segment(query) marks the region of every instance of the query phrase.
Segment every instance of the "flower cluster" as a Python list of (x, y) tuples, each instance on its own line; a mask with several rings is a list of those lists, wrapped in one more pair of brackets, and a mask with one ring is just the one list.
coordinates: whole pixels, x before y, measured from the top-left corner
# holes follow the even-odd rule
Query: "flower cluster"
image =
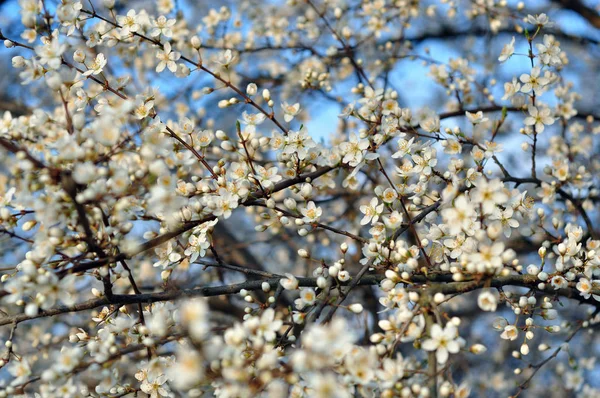
[[(147, 9), (122, 8), (112, 0), (89, 2), (62, 0), (55, 8), (36, 0), (19, 0), (22, 36), (0, 35), (13, 57), (14, 78), (25, 86), (22, 105), (3, 113), (0, 123), (0, 313), (0, 333), (6, 351), (0, 354), (0, 397), (165, 397), (214, 395), (220, 397), (467, 397), (472, 389), (484, 395), (519, 395), (529, 387), (537, 397), (554, 390), (563, 395), (597, 396), (594, 334), (584, 330), (600, 322), (600, 232), (594, 228), (599, 212), (598, 116), (584, 113), (585, 88), (576, 68), (585, 61), (566, 54), (592, 40), (564, 33), (543, 14), (530, 15), (523, 2), (513, 8), (504, 2), (326, 1), (287, 1), (284, 6), (250, 0), (230, 7), (185, 9), (173, 0), (160, 0)], [(462, 36), (461, 51), (485, 39), (490, 51), (444, 54), (422, 43)], [(447, 28), (435, 33), (426, 28), (443, 20)], [(533, 383), (534, 378), (557, 381), (551, 385)], [(484, 20), (491, 34), (480, 35)]]

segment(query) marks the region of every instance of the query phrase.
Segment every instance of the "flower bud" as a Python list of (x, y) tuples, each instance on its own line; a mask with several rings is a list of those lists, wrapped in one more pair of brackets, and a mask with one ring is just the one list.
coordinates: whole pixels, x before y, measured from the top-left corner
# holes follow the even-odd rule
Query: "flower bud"
[(270, 92), (268, 89), (264, 89), (262, 93), (263, 99), (268, 102), (271, 99)]
[(248, 96), (252, 96), (256, 94), (258, 89), (256, 84), (255, 83), (251, 83), (247, 85), (246, 92)]
[(191, 37), (190, 42), (193, 48), (197, 50), (201, 47), (201, 39), (197, 36), (195, 35)]
[(479, 355), (477, 354), (481, 354), (487, 351), (487, 349), (484, 345), (480, 344), (473, 344), (475, 345), (471, 346), (469, 350), (474, 354)]
[(348, 308), (350, 311), (356, 314), (358, 314), (362, 312), (363, 310), (363, 306), (359, 303), (353, 303), (355, 304), (351, 304)]
[(22, 68), (25, 64), (25, 59), (21, 56), (16, 56), (12, 58), (12, 66), (15, 68)]
[(86, 57), (86, 56), (85, 52), (79, 49), (74, 52), (73, 58), (75, 62), (82, 63), (85, 61)]

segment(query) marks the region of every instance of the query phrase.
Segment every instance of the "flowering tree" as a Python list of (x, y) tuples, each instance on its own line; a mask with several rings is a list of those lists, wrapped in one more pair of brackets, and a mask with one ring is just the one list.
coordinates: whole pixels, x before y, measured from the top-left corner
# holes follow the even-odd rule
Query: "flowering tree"
[[(0, 360), (0, 397), (171, 397), (215, 395), (222, 397), (438, 397), (552, 395), (600, 396), (594, 329), (600, 320), (600, 256), (598, 151), (600, 127), (591, 90), (598, 92), (598, 11), (580, 1), (531, 4), (485, 1), (293, 0), (269, 3), (251, 0), (216, 7), (164, 0), (149, 4), (135, 2), (19, 0), (21, 25), (6, 26), (0, 34), (25, 94), (19, 104), (4, 93), (2, 104), (10, 104), (0, 123), (0, 253), (2, 268), (0, 331), (5, 347)], [(579, 37), (546, 15), (567, 16), (589, 30)], [(443, 43), (435, 52), (422, 44)]]

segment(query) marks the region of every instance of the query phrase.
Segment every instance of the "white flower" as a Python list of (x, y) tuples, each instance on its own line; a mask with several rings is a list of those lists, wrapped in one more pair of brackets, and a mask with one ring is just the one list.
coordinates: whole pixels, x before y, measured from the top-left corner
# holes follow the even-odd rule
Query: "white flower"
[(503, 210), (497, 206), (490, 217), (490, 219), (495, 220), (499, 220), (504, 232), (505, 237), (509, 238), (512, 233), (512, 229), (515, 229), (519, 227), (519, 222), (513, 218), (514, 211), (510, 206)]
[(134, 108), (133, 113), (137, 118), (141, 120), (150, 115), (150, 112), (154, 106), (154, 101), (147, 101), (139, 100), (136, 107)]
[(172, 263), (179, 261), (181, 259), (181, 255), (174, 251), (173, 245), (174, 244), (170, 241), (165, 244), (154, 249), (156, 254), (160, 259), (152, 265), (155, 267), (161, 266), (165, 268)]
[(563, 277), (559, 275), (554, 275), (556, 276), (552, 277), (550, 282), (552, 287), (556, 290), (569, 287), (568, 286), (568, 281)]
[(210, 330), (209, 315), (209, 309), (205, 298), (198, 298), (184, 302), (177, 314), (178, 319), (187, 330), (190, 336), (193, 339), (198, 342), (207, 336)]
[(393, 203), (398, 197), (397, 191), (396, 190), (391, 188), (386, 188), (380, 195), (385, 203)]
[(189, 389), (200, 382), (204, 379), (205, 369), (203, 358), (195, 349), (181, 345), (180, 345), (177, 351), (177, 358), (174, 364), (168, 368), (168, 373), (170, 380), (172, 380), (175, 387), (181, 389)]
[(251, 133), (255, 131), (255, 126), (262, 124), (266, 120), (266, 116), (262, 113), (258, 113), (254, 114), (244, 111), (242, 115), (242, 123), (248, 126), (245, 128), (246, 132)]
[(195, 123), (190, 119), (186, 117), (184, 117), (180, 120), (179, 124), (179, 128), (180, 128), (182, 133), (187, 135), (192, 134), (195, 127)]
[(11, 385), (19, 385), (27, 381), (27, 380), (32, 373), (28, 360), (24, 357), (19, 361), (10, 361), (10, 366), (8, 372), (15, 378), (11, 381)]
[(331, 373), (327, 373), (315, 372), (309, 379), (309, 389), (310, 393), (308, 396), (316, 398), (349, 398), (352, 396), (338, 379)]
[(66, 346), (61, 349), (60, 355), (58, 355), (58, 360), (53, 365), (54, 369), (62, 374), (66, 374), (70, 372), (76, 367), (78, 366), (81, 360), (84, 356), (84, 352), (83, 348), (75, 346), (76, 347), (66, 347)]
[(514, 52), (514, 48), (515, 38), (513, 35), (511, 42), (508, 44), (504, 46), (498, 59), (498, 61), (503, 62), (510, 58), (513, 54)]
[[(84, 163), (80, 163), (76, 164), (73, 170), (72, 176), (75, 182), (79, 184), (86, 184), (96, 179), (98, 171), (92, 162), (86, 162)], [(1, 199), (0, 204), (1, 206)]]
[(580, 293), (580, 295), (587, 299), (590, 297), (592, 289), (592, 284), (589, 279), (586, 278), (582, 278), (577, 282), (576, 287), (577, 289)]
[(453, 201), (453, 206), (442, 210), (442, 216), (445, 224), (448, 225), (450, 234), (455, 235), (464, 230), (469, 229), (476, 215), (476, 213), (472, 203), (467, 199), (465, 195), (460, 195)]
[(169, 396), (169, 391), (162, 386), (167, 382), (167, 378), (165, 375), (161, 375), (155, 378), (150, 376), (144, 380), (140, 387), (143, 392), (150, 395), (150, 398), (157, 398), (161, 396)]
[(157, 50), (156, 56), (160, 61), (156, 68), (156, 72), (160, 73), (167, 67), (171, 72), (175, 73), (177, 70), (177, 66), (176, 62), (180, 57), (180, 53), (176, 52), (172, 52), (170, 43), (168, 42), (164, 44), (162, 52), (161, 50)]
[(430, 133), (437, 132), (439, 132), (440, 128), (440, 120), (438, 116), (436, 115), (437, 116), (428, 117), (420, 122), (419, 124), (421, 128)]
[(475, 124), (479, 124), (488, 120), (489, 120), (486, 116), (485, 118), (482, 111), (479, 111), (475, 113), (476, 114), (467, 111), (465, 113), (470, 122), (475, 125)]
[(492, 214), (497, 205), (504, 205), (508, 200), (508, 196), (505, 191), (502, 181), (498, 179), (494, 179), (488, 182), (489, 181), (481, 176), (476, 182), (476, 187), (473, 191), (471, 197), (474, 203), (478, 203), (482, 205), (484, 215), (485, 214)]
[(513, 77), (512, 82), (505, 82), (504, 87), (505, 93), (501, 100), (507, 100), (512, 98), (516, 93), (520, 92), (521, 88), (521, 84), (517, 81), (516, 77)]
[(474, 267), (477, 272), (491, 271), (495, 271), (500, 268), (502, 268), (503, 263), (502, 256), (504, 252), (504, 242), (496, 242), (490, 245), (480, 244), (477, 252), (472, 253), (468, 256), (470, 265)]
[(155, 37), (161, 34), (167, 37), (172, 37), (173, 33), (171, 28), (175, 25), (176, 21), (175, 19), (168, 19), (162, 15), (157, 18), (157, 19), (153, 21), (154, 29), (150, 33), (151, 36)]
[(426, 148), (419, 153), (421, 154), (413, 154), (411, 158), (413, 160), (414, 164), (411, 170), (412, 173), (417, 174), (421, 173), (427, 176), (432, 174), (434, 168), (437, 164), (437, 151), (433, 148)]
[(479, 294), (477, 302), (481, 310), (485, 311), (489, 311), (491, 312), (496, 311), (497, 307), (497, 299), (495, 295), (491, 292), (486, 290)]
[(530, 75), (524, 74), (520, 75), (520, 81), (524, 84), (521, 88), (521, 92), (528, 93), (532, 91), (536, 91), (540, 90), (544, 86), (549, 83), (548, 79), (544, 77), (540, 77), (541, 69), (537, 66), (532, 68)]
[(382, 115), (386, 116), (391, 114), (395, 114), (399, 109), (397, 101), (392, 99), (388, 99), (388, 100), (383, 101), (381, 105), (382, 109)]
[(383, 211), (384, 207), (384, 203), (378, 204), (378, 199), (375, 197), (370, 200), (369, 205), (364, 205), (360, 206), (360, 210), (364, 215), (360, 223), (361, 225), (365, 225), (369, 223), (376, 223), (380, 215)]
[(437, 362), (441, 364), (446, 363), (450, 353), (458, 353), (460, 349), (460, 345), (457, 340), (458, 334), (456, 327), (452, 324), (448, 324), (443, 328), (437, 324), (432, 324), (430, 332), (430, 338), (423, 341), (422, 348), (427, 351), (436, 351)]
[(216, 62), (224, 67), (228, 67), (232, 64), (236, 57), (230, 49), (228, 49), (221, 53), (220, 53)]
[(190, 257), (190, 262), (194, 262), (200, 257), (204, 257), (206, 253), (206, 250), (210, 247), (210, 243), (207, 239), (205, 235), (191, 235), (188, 242), (189, 245), (184, 252), (185, 255)]
[(398, 158), (403, 157), (410, 154), (412, 152), (413, 148), (414, 141), (414, 137), (409, 140), (401, 139), (398, 140), (398, 151), (393, 154), (391, 158)]
[(532, 15), (528, 15), (526, 19), (526, 22), (531, 23), (529, 24), (536, 25), (541, 27), (545, 26), (550, 27), (554, 25), (553, 23), (549, 21), (549, 19), (545, 13), (541, 13), (541, 14), (533, 16)]
[(401, 225), (403, 220), (403, 215), (397, 211), (395, 210), (387, 216), (383, 216), (383, 221), (387, 229), (394, 230), (398, 229)]
[(138, 15), (136, 15), (136, 11), (134, 9), (130, 9), (126, 16), (117, 16), (117, 21), (120, 26), (121, 24), (122, 34), (127, 35), (133, 32), (137, 32), (140, 28), (138, 21)]
[(545, 130), (545, 125), (552, 125), (555, 120), (551, 114), (551, 110), (547, 107), (540, 107), (540, 108), (530, 105), (529, 105), (528, 109), (530, 116), (524, 119), (524, 124), (528, 126), (535, 126), (535, 128), (537, 133), (541, 133)]
[(256, 325), (256, 328), (250, 326), (250, 329), (254, 331), (256, 337), (263, 339), (267, 342), (272, 342), (276, 339), (277, 333), (283, 324), (283, 321), (280, 319), (275, 319), (275, 312), (273, 308), (267, 308), (263, 313), (259, 319), (255, 318), (254, 323), (252, 321), (248, 322)]
[(369, 147), (369, 141), (365, 139), (360, 139), (353, 133), (348, 142), (344, 142), (340, 144), (340, 148), (344, 156), (342, 160), (343, 163), (346, 163), (355, 168), (364, 158), (364, 153)]
[(210, 130), (202, 130), (197, 133), (196, 138), (196, 144), (202, 148), (205, 148), (209, 146), (213, 140), (214, 136), (213, 132)]
[(280, 279), (280, 283), (283, 288), (287, 290), (294, 290), (298, 289), (299, 282), (295, 276), (289, 273), (285, 273), (286, 278), (284, 278)]
[(310, 136), (305, 126), (303, 126), (298, 132), (290, 131), (285, 141), (285, 145), (283, 149), (283, 154), (286, 155), (296, 154), (300, 160), (304, 160), (308, 156), (309, 150), (313, 148), (317, 145)]
[(110, 117), (104, 117), (99, 119), (97, 123), (94, 123), (94, 127), (93, 131), (95, 140), (99, 143), (105, 146), (110, 147), (117, 143), (120, 135), (119, 128), (110, 119)]
[(102, 72), (104, 67), (107, 63), (107, 61), (103, 53), (98, 53), (94, 61), (88, 68), (88, 70), (83, 73), (83, 76), (97, 75), (101, 73)]
[(281, 105), (282, 108), (284, 113), (284, 119), (287, 123), (294, 119), (295, 116), (299, 113), (300, 109), (300, 104), (298, 103), (291, 105), (284, 101)]
[(543, 43), (536, 43), (536, 47), (538, 51), (538, 56), (542, 63), (546, 65), (557, 66), (562, 65), (562, 61), (560, 57), (561, 50), (558, 43), (553, 35), (549, 35), (545, 34), (543, 39)]
[(43, 44), (35, 47), (35, 51), (39, 58), (39, 63), (43, 65), (47, 65), (51, 69), (58, 69), (62, 62), (62, 54), (66, 51), (67, 47), (65, 44), (60, 44), (59, 39), (53, 33), (52, 39), (47, 41)]
[(310, 306), (314, 304), (316, 300), (316, 294), (313, 288), (301, 288), (300, 291), (300, 297), (294, 301), (297, 309), (301, 310), (308, 306)]
[(512, 341), (517, 339), (518, 337), (518, 329), (513, 325), (506, 325), (503, 332), (501, 333), (500, 337), (503, 339)]
[(213, 214), (218, 217), (222, 217), (227, 220), (231, 215), (233, 210), (238, 207), (239, 203), (239, 199), (238, 195), (233, 194), (223, 188), (219, 190), (219, 195), (215, 198)]
[(315, 203), (312, 201), (310, 201), (307, 206), (307, 207), (301, 210), (302, 215), (304, 215), (304, 216), (302, 220), (307, 223), (313, 223), (318, 221), (322, 213), (322, 209), (320, 207), (316, 207)]

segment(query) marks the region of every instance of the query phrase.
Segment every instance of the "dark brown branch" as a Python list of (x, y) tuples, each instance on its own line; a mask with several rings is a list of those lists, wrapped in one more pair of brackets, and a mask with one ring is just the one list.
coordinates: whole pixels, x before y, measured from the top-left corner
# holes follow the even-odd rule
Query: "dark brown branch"
[[(170, 301), (187, 298), (229, 295), (238, 293), (243, 289), (249, 291), (261, 290), (264, 282), (269, 283), (272, 289), (278, 287), (281, 277), (249, 281), (240, 283), (220, 286), (212, 286), (183, 290), (127, 295), (114, 294), (111, 298), (104, 297), (93, 299), (71, 306), (60, 306), (44, 311), (32, 316), (21, 314), (0, 318), (0, 326), (10, 324), (20, 323), (25, 321), (65, 314), (80, 312), (107, 305), (124, 305)], [(600, 303), (592, 298), (586, 299), (582, 297), (576, 289), (572, 287), (555, 290), (548, 284), (544, 290), (538, 288), (539, 281), (536, 276), (528, 275), (514, 275), (493, 277), (489, 279), (481, 278), (463, 282), (452, 282), (452, 274), (447, 273), (443, 274), (415, 275), (411, 278), (412, 289), (428, 288), (429, 294), (442, 293), (446, 295), (469, 292), (486, 287), (504, 287), (511, 286), (526, 287), (536, 291), (571, 299), (600, 308)], [(358, 286), (378, 285), (385, 276), (377, 274), (378, 275), (366, 275), (359, 279)], [(317, 287), (317, 278), (306, 278), (297, 278), (300, 287)], [(355, 283), (351, 280), (340, 284), (345, 286)], [(600, 292), (591, 292), (595, 294), (600, 294)]]

